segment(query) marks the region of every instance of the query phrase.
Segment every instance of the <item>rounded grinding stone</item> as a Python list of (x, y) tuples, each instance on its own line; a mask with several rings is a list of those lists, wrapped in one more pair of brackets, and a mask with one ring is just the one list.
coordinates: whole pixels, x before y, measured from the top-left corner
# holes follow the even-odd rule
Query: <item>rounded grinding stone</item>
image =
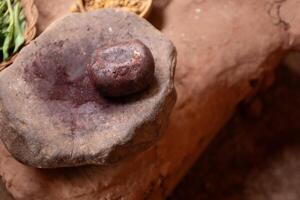
[(129, 95), (135, 93), (139, 92), (145, 89), (153, 82), (155, 69), (154, 64), (154, 59), (150, 51), (141, 41), (137, 40), (133, 40), (126, 42), (120, 43), (101, 49), (97, 49), (92, 56), (91, 61), (87, 66), (87, 71), (90, 78), (92, 82), (103, 95), (113, 97)]
[[(157, 141), (168, 120), (169, 115), (176, 99), (176, 95), (173, 82), (176, 59), (176, 51), (172, 43), (164, 38), (162, 34), (146, 21), (135, 15), (127, 12), (108, 9), (84, 14), (73, 14), (65, 17), (55, 22), (35, 40), (22, 50), (13, 65), (0, 73), (0, 136), (7, 149), (15, 158), (23, 163), (40, 168), (50, 168), (85, 165), (89, 164), (106, 165), (114, 163), (131, 155), (144, 150)], [(154, 81), (143, 91), (123, 97), (109, 98), (103, 96), (91, 82), (86, 68), (95, 50), (131, 40), (139, 40), (148, 47), (152, 54), (155, 65)]]

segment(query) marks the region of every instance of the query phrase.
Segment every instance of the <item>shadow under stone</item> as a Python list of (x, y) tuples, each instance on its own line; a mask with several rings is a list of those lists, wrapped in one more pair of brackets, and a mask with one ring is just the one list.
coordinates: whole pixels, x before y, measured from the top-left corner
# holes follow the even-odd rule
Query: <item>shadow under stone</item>
[(192, 200), (249, 200), (296, 200), (300, 199), (300, 193), (299, 189), (300, 185), (300, 76), (293, 73), (286, 66), (278, 70), (276, 83), (268, 91), (263, 94), (258, 94), (258, 99), (263, 103), (263, 109), (261, 114), (258, 118), (249, 117), (239, 110), (209, 146), (186, 176), (177, 187), (168, 200), (194, 199)]

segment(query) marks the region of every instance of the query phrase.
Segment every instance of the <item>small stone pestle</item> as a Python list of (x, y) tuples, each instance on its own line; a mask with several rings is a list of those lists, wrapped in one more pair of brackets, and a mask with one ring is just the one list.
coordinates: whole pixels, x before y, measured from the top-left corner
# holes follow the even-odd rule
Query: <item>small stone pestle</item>
[(96, 50), (92, 57), (91, 62), (87, 66), (88, 74), (90, 79), (104, 96), (108, 96), (115, 97), (121, 96), (128, 95), (139, 92), (147, 88), (154, 79), (154, 69), (155, 71), (154, 60), (152, 54), (148, 47), (138, 40), (132, 40), (125, 42), (119, 43), (105, 48)]

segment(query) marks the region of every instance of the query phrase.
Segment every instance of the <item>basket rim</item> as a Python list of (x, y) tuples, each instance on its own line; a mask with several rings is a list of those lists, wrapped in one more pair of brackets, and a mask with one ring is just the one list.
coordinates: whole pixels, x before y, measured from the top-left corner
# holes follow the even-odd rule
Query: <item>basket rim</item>
[[(153, 0), (144, 0), (146, 1), (146, 5), (142, 12), (139, 14), (137, 14), (141, 17), (147, 18), (151, 10), (153, 4)], [(85, 0), (78, 0), (72, 5), (78, 8), (79, 10), (75, 11), (78, 12), (87, 12), (85, 4)], [(99, 9), (105, 9), (103, 8), (96, 8)], [(117, 9), (122, 9), (120, 8), (114, 8)], [(135, 13), (134, 11), (133, 13)]]

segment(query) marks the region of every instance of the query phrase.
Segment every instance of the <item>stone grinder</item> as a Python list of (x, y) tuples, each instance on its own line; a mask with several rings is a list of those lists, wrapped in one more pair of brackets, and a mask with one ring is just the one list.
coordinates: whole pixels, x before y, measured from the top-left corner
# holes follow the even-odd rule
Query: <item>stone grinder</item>
[(176, 98), (173, 82), (176, 56), (175, 48), (170, 41), (164, 38), (162, 34), (145, 21), (134, 15), (108, 9), (84, 14), (73, 14), (54, 23), (34, 41), (21, 51), (13, 65), (0, 74), (0, 136), (7, 149), (15, 158), (23, 163), (40, 168), (53, 168), (85, 165), (90, 164), (105, 165), (114, 163), (130, 155), (143, 150), (150, 146), (157, 140), (166, 123)]

